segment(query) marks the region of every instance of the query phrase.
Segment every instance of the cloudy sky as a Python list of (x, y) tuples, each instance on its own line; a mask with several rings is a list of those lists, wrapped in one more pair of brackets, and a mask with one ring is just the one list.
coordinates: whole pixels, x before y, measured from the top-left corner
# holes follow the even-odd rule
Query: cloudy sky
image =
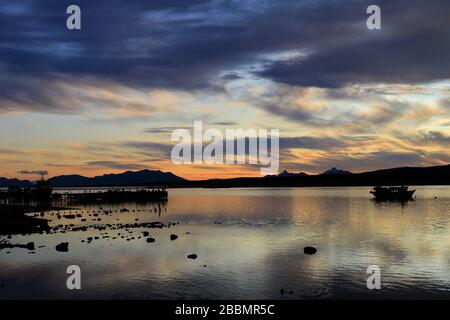
[[(50, 176), (77, 173), (89, 176), (106, 173), (147, 168), (170, 171), (187, 178), (200, 179), (214, 177), (257, 176), (261, 173), (255, 166), (174, 166), (170, 160), (171, 132), (177, 128), (191, 128), (194, 120), (202, 120), (205, 127), (226, 128), (280, 128), (280, 169), (317, 173), (334, 166), (355, 172), (399, 166), (424, 166), (450, 163), (450, 2), (446, 0), (421, 1), (253, 0), (45, 0), (1, 0), (0, 6), (0, 176), (33, 178), (20, 172), (47, 170)], [(71, 4), (80, 5), (82, 13), (82, 31), (69, 31), (66, 27), (66, 8)], [(382, 30), (368, 30), (366, 9), (371, 3), (381, 6)]]

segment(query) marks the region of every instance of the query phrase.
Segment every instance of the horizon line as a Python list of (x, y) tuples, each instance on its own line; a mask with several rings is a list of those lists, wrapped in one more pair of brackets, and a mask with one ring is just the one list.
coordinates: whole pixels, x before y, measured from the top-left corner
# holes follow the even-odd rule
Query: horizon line
[[(406, 168), (425, 168), (438, 167), (449, 166), (450, 163), (445, 164), (426, 166), (404, 166), (384, 168), (374, 169), (376, 170), (362, 171), (355, 172), (345, 169), (340, 169), (336, 167), (332, 167), (323, 171), (319, 173), (309, 173), (306, 171), (290, 171), (286, 169), (279, 170), (277, 174), (272, 175), (256, 176), (238, 176), (227, 178), (222, 178), (212, 177), (204, 179), (188, 179), (176, 174), (171, 171), (164, 171), (160, 169), (146, 169), (148, 168), (137, 170), (126, 170), (121, 172), (115, 173), (105, 173), (98, 175), (91, 176), (87, 176), (80, 174), (76, 173), (51, 176), (47, 180), (57, 177), (72, 176), (78, 176), (86, 178), (94, 178), (103, 176), (108, 175), (118, 175), (123, 174), (129, 172), (136, 173), (144, 171), (159, 172), (168, 174), (172, 174), (178, 177), (188, 181), (194, 181), (217, 180), (235, 179), (242, 178), (262, 178), (270, 176), (276, 176), (285, 171), (289, 173), (296, 174), (304, 173), (310, 176), (315, 176), (320, 175), (331, 169), (336, 169), (340, 171), (346, 171), (352, 174), (357, 174), (373, 172), (385, 170), (401, 169)], [(1, 176), (0, 178), (11, 180), (15, 179), (23, 181), (28, 181), (32, 182), (40, 180), (38, 179), (22, 179), (17, 177), (9, 178), (5, 176)]]

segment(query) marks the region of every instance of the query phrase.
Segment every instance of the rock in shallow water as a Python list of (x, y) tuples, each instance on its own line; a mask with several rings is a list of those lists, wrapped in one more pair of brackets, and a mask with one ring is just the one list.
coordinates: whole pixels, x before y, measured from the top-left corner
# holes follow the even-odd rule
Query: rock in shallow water
[(177, 239), (179, 237), (177, 235), (173, 234), (170, 235), (170, 240), (172, 240), (172, 241)]
[(146, 239), (147, 244), (148, 243), (152, 243), (155, 242), (155, 239), (150, 237)]
[(317, 249), (313, 247), (305, 247), (304, 249), (304, 253), (307, 254), (311, 255), (316, 253), (317, 251)]
[(56, 251), (63, 252), (67, 252), (70, 250), (68, 249), (69, 243), (67, 242), (63, 242), (55, 246)]
[(197, 259), (198, 256), (195, 254), (191, 254), (187, 256), (187, 258), (192, 259)]

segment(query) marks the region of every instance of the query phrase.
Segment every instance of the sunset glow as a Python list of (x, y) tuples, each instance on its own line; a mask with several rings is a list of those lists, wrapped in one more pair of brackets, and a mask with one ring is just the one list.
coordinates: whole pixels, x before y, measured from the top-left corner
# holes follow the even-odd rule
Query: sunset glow
[[(338, 2), (315, 1), (263, 2), (246, 1), (247, 5), (236, 2), (226, 5), (220, 1), (192, 1), (190, 5), (176, 1), (179, 6), (158, 1), (134, 6), (132, 0), (120, 8), (81, 1), (84, 27), (75, 33), (56, 23), (65, 19), (64, 5), (59, 1), (21, 1), (21, 3), (0, 5), (1, 22), (15, 27), (0, 30), (0, 163), (0, 176), (36, 179), (16, 173), (21, 170), (47, 170), (49, 175), (78, 174), (89, 176), (143, 169), (160, 169), (191, 179), (224, 178), (242, 176), (259, 176), (259, 168), (239, 165), (177, 166), (170, 160), (171, 132), (178, 128), (192, 128), (193, 121), (200, 120), (207, 126), (224, 130), (228, 128), (280, 128), (280, 170), (319, 173), (333, 166), (356, 172), (398, 166), (423, 166), (448, 164), (450, 160), (450, 63), (448, 17), (438, 4), (426, 8), (433, 11), (433, 19), (425, 29), (420, 27), (427, 22), (420, 4), (393, 11), (397, 4), (390, 2), (384, 4), (386, 12), (393, 12), (385, 19), (382, 30), (368, 30), (358, 6), (339, 6)], [(422, 22), (412, 29), (410, 21), (418, 18)]]

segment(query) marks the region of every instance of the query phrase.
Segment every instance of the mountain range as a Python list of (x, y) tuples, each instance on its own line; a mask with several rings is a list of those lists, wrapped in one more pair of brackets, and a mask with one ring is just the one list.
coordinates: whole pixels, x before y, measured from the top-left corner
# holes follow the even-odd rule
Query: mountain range
[[(304, 172), (288, 172), (287, 170), (283, 170), (283, 171), (276, 175), (269, 175), (265, 176), (266, 178), (283, 177), (303, 177), (308, 176), (310, 175)], [(349, 171), (343, 170), (341, 170), (334, 167), (332, 168), (327, 170), (320, 174), (321, 175), (348, 175), (353, 174)]]
[(294, 173), (292, 172), (288, 172), (287, 170), (283, 170), (283, 171), (276, 175), (268, 175), (264, 177), (267, 178), (282, 177), (286, 177), (303, 176), (308, 176), (308, 174), (303, 172)]
[(200, 187), (217, 188), (240, 187), (288, 187), (329, 186), (364, 186), (387, 185), (450, 185), (450, 165), (443, 166), (423, 167), (406, 167), (387, 169), (358, 173), (352, 173), (348, 171), (332, 168), (320, 174), (314, 175), (309, 175), (302, 173), (291, 173), (287, 171), (283, 171), (279, 174), (260, 178), (243, 178), (221, 179), (212, 179), (200, 181), (185, 181), (171, 186), (180, 187)]
[[(159, 170), (142, 170), (137, 172), (129, 171), (118, 174), (108, 174), (92, 177), (87, 177), (80, 175), (64, 175), (58, 176), (48, 179), (48, 182), (55, 187), (86, 187), (105, 186), (138, 185), (151, 185), (164, 184), (185, 181), (185, 179), (177, 176), (170, 172), (163, 172)], [(34, 184), (27, 180), (10, 179), (0, 178), (0, 187), (18, 186), (25, 187), (33, 186)]]
[[(53, 187), (82, 187), (105, 186), (154, 186), (163, 185), (169, 187), (209, 187), (213, 188), (226, 187), (267, 187), (312, 186), (362, 186), (385, 185), (450, 185), (450, 163), (449, 165), (428, 167), (406, 167), (387, 169), (358, 173), (352, 173), (348, 171), (332, 168), (320, 174), (310, 175), (302, 172), (294, 173), (284, 170), (277, 175), (272, 175), (264, 177), (248, 178), (247, 177), (226, 179), (192, 180), (187, 180), (171, 173), (158, 170), (129, 171), (118, 174), (108, 174), (92, 177), (87, 177), (79, 175), (65, 175), (53, 177), (48, 180)], [(0, 178), (0, 187), (18, 186), (23, 187), (31, 187), (35, 184), (27, 180)]]
[(20, 180), (15, 178), (11, 179), (0, 177), (0, 187), (30, 187), (34, 186), (34, 183), (28, 180)]
[(351, 175), (352, 173), (352, 172), (344, 170), (342, 170), (338, 169), (334, 167), (322, 173), (322, 175)]

